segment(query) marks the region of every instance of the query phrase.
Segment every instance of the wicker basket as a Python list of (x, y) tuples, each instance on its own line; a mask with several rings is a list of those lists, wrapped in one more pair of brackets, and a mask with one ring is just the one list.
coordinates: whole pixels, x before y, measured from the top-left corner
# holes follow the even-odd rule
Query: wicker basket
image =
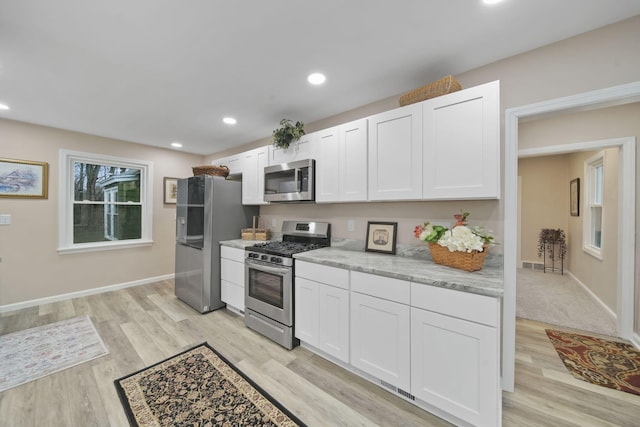
[(481, 270), (488, 250), (488, 245), (485, 244), (483, 252), (473, 251), (471, 253), (456, 251), (452, 252), (446, 247), (441, 246), (436, 243), (429, 243), (429, 246), (432, 258), (435, 263), (471, 272), (474, 271)]
[(414, 90), (405, 94), (400, 97), (399, 102), (400, 106), (404, 106), (436, 97), (461, 90), (462, 88), (459, 82), (453, 76), (449, 75), (441, 79)]
[(229, 168), (226, 166), (222, 166), (209, 165), (205, 166), (198, 166), (192, 167), (193, 173), (194, 176), (206, 174), (205, 175), (219, 176), (226, 177), (229, 175)]
[(257, 229), (249, 228), (241, 229), (241, 240), (248, 240), (265, 241), (269, 239), (269, 235), (270, 233), (268, 229), (256, 228)]

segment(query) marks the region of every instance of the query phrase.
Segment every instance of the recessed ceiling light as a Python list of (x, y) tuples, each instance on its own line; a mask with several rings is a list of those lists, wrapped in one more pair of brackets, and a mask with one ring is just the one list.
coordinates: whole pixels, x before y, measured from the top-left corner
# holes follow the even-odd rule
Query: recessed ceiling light
[(177, 148), (181, 148), (182, 146), (183, 145), (179, 142), (173, 142), (172, 141), (171, 146)]
[(314, 85), (319, 85), (323, 84), (326, 80), (326, 76), (324, 74), (320, 73), (311, 73), (307, 78), (308, 82)]
[(4, 104), (0, 104), (0, 110), (8, 110), (10, 109), (9, 106), (8, 106)]
[(229, 125), (233, 125), (237, 123), (237, 120), (235, 118), (231, 117), (224, 117), (223, 120), (224, 123)]

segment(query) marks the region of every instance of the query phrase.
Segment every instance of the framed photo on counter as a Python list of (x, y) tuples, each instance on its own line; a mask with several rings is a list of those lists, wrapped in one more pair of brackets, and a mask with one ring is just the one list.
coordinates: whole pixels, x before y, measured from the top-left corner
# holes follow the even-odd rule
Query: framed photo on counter
[(369, 221), (367, 226), (366, 251), (369, 252), (376, 252), (390, 254), (396, 254), (397, 222), (373, 222)]
[(163, 192), (164, 200), (163, 198), (164, 204), (176, 204), (177, 200), (177, 182), (178, 178), (164, 177), (164, 188)]

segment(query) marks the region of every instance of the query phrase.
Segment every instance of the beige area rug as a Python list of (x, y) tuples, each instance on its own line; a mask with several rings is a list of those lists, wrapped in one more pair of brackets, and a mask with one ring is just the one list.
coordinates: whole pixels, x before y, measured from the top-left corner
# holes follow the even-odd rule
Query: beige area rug
[(109, 353), (91, 320), (87, 315), (0, 336), (0, 392), (100, 357)]
[(613, 336), (617, 335), (616, 321), (593, 297), (568, 274), (548, 273), (526, 269), (517, 269), (516, 316), (522, 318), (579, 330), (587, 331), (605, 335)]
[(303, 423), (232, 364), (205, 342), (154, 365), (114, 381), (115, 385), (130, 422), (134, 426), (223, 426), (304, 427)]

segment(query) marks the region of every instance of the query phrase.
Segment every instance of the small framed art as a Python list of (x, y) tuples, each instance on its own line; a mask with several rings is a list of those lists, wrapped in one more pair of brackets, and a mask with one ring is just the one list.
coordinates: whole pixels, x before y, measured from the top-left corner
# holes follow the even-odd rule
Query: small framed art
[(48, 196), (48, 163), (44, 162), (0, 158), (0, 197), (7, 198), (37, 198), (46, 199)]
[(576, 178), (570, 181), (570, 216), (579, 216), (580, 192), (580, 178)]
[(367, 227), (367, 233), (366, 246), (365, 250), (368, 252), (377, 252), (391, 254), (395, 254), (396, 250), (397, 226), (397, 222), (373, 222), (369, 221)]
[(176, 204), (177, 200), (177, 182), (178, 178), (164, 177), (164, 193), (163, 191), (164, 199), (164, 204)]

